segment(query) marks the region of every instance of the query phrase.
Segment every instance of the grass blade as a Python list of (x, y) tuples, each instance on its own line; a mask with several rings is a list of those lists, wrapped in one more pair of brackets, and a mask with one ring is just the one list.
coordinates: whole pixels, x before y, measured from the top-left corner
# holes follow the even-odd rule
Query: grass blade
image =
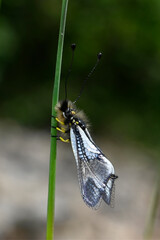
[[(48, 240), (52, 240), (54, 236), (54, 218), (55, 206), (55, 190), (56, 170), (56, 138), (51, 137), (50, 156), (49, 176), (48, 197), (47, 221), (47, 228), (46, 239)], [(56, 103), (57, 105), (59, 94), (60, 79), (61, 71), (62, 58), (63, 50), (64, 37), (65, 31), (66, 19), (68, 3), (68, 0), (63, 0), (62, 2), (62, 6), (60, 24), (57, 55), (56, 63), (55, 78), (53, 91), (52, 104), (52, 115), (54, 116), (56, 115), (55, 108)], [(57, 125), (56, 120), (52, 117), (51, 123), (52, 127)], [(52, 128), (51, 129), (51, 135), (55, 135), (57, 134), (56, 129)]]
[(157, 180), (155, 183), (155, 185), (153, 193), (151, 197), (152, 197), (151, 201), (151, 205), (149, 211), (149, 216), (148, 216), (146, 228), (144, 234), (144, 238), (145, 240), (149, 240), (152, 239), (154, 230), (154, 226), (156, 218), (156, 217), (158, 210), (160, 198), (160, 174), (159, 176), (160, 170), (160, 165), (159, 168), (157, 169), (159, 169), (158, 173)]

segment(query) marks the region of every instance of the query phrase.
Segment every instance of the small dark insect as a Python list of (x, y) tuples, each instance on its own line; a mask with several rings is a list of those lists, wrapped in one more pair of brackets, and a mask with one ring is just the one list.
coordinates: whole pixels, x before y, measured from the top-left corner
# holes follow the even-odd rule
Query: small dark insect
[[(81, 194), (85, 203), (90, 207), (97, 209), (99, 206), (102, 198), (109, 206), (112, 199), (112, 194), (114, 186), (114, 180), (119, 177), (115, 175), (114, 168), (112, 164), (105, 156), (98, 146), (95, 143), (91, 137), (88, 128), (87, 119), (85, 115), (82, 111), (77, 110), (74, 103), (78, 100), (81, 94), (83, 89), (82, 88), (79, 97), (73, 103), (66, 99), (58, 103), (56, 107), (57, 116), (55, 118), (59, 126), (55, 128), (63, 134), (69, 138), (65, 139), (61, 136), (56, 138), (64, 142), (68, 142), (71, 141), (71, 144), (75, 158), (78, 173), (78, 177), (80, 186)], [(87, 77), (88, 78), (94, 70), (97, 64), (96, 64), (90, 73)], [(101, 54), (100, 52), (98, 55), (98, 61), (100, 60)], [(73, 51), (75, 47), (72, 46)]]

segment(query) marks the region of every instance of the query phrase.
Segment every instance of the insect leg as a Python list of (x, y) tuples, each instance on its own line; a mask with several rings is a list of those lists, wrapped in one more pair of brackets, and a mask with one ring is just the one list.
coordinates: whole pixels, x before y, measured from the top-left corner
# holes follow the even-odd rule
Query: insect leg
[(51, 137), (55, 137), (57, 141), (58, 140), (61, 140), (62, 142), (69, 143), (70, 141), (69, 137), (68, 139), (64, 139), (64, 138), (53, 135), (51, 135)]
[(56, 117), (52, 115), (51, 117), (53, 117), (56, 121), (62, 125), (65, 125), (64, 122), (61, 121)]
[(53, 128), (63, 133), (66, 133), (66, 130), (64, 128), (54, 127), (56, 126), (51, 126), (51, 128)]
[(67, 140), (66, 138), (66, 140), (61, 137), (59, 137), (59, 141), (60, 140), (63, 142), (69, 143), (70, 141), (69, 137)]
[[(65, 133), (69, 132), (69, 130), (66, 130), (66, 129), (53, 126), (50, 127), (53, 128), (54, 128), (60, 132)], [(61, 140), (63, 142), (70, 142), (70, 141), (69, 137), (68, 139), (64, 139), (64, 138), (52, 135), (51, 137), (55, 137), (58, 139), (56, 140)], [(65, 123), (59, 120), (57, 117), (53, 116), (51, 117), (55, 118), (56, 121), (62, 125), (65, 125)]]

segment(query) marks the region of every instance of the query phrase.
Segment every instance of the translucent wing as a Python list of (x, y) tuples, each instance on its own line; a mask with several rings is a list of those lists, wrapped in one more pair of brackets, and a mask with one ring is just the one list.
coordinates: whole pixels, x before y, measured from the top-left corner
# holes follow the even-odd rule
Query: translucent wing
[(96, 209), (99, 205), (102, 198), (109, 206), (111, 200), (112, 190), (114, 183), (114, 178), (110, 177), (114, 175), (114, 168), (110, 161), (106, 158), (100, 149), (96, 146), (91, 137), (87, 129), (83, 130), (79, 125), (73, 125), (70, 131), (71, 143), (73, 151), (76, 161), (79, 182), (82, 196), (85, 202), (88, 206)]

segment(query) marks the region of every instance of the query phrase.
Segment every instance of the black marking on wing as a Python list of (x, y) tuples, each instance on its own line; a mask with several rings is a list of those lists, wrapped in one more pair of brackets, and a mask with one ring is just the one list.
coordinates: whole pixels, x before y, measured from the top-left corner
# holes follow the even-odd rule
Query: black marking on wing
[(87, 204), (88, 205), (91, 207), (97, 207), (97, 205), (98, 205), (101, 198), (102, 192), (101, 188), (98, 188), (94, 179), (89, 177), (88, 178), (84, 186), (84, 193), (83, 198)]

